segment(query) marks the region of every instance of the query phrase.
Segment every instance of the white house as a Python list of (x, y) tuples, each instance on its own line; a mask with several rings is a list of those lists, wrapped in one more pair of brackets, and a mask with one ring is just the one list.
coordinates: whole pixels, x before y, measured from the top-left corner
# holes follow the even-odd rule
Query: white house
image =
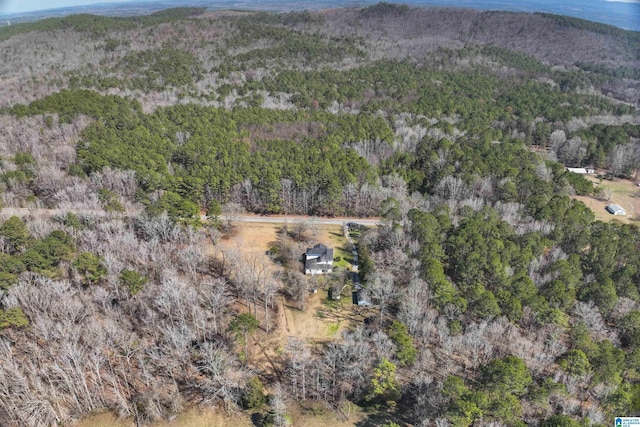
[(333, 262), (334, 250), (321, 244), (317, 244), (312, 248), (307, 248), (304, 258), (305, 274), (312, 274), (310, 275), (331, 273), (333, 268)]

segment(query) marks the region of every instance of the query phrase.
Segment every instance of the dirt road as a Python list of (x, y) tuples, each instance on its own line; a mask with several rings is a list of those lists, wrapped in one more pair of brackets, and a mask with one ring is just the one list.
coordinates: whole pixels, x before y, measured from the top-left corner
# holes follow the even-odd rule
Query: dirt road
[(365, 218), (343, 217), (334, 217), (330, 218), (326, 217), (317, 217), (294, 215), (296, 216), (288, 215), (287, 216), (281, 215), (268, 216), (254, 215), (241, 215), (233, 218), (233, 221), (242, 222), (271, 223), (284, 224), (285, 222), (290, 223), (297, 223), (306, 222), (324, 225), (341, 225), (344, 223), (356, 223), (368, 226), (375, 226), (379, 225), (381, 221), (380, 218)]

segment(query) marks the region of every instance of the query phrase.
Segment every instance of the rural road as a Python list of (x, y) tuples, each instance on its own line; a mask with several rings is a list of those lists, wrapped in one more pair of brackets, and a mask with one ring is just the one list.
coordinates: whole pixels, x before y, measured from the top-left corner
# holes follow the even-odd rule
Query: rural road
[[(377, 226), (380, 222), (380, 218), (366, 218), (336, 217), (332, 218), (291, 215), (286, 216), (282, 215), (266, 216), (245, 214), (247, 215), (235, 215), (231, 216), (231, 222), (264, 223), (275, 223), (280, 224), (285, 222), (294, 223), (308, 222), (312, 224), (331, 225), (341, 225), (346, 222), (351, 222), (361, 224), (367, 226)], [(40, 209), (18, 208), (2, 208), (0, 213), (4, 217), (16, 216), (18, 217), (30, 216), (43, 217), (50, 217), (56, 215), (63, 214), (70, 211), (65, 209)], [(109, 213), (101, 210), (74, 210), (73, 212), (77, 214), (92, 216), (105, 216)], [(203, 215), (201, 219), (206, 221), (207, 217)], [(135, 211), (128, 214), (137, 214)], [(223, 214), (222, 218), (226, 220), (226, 218)]]
[(232, 222), (266, 223), (276, 223), (280, 224), (285, 222), (292, 223), (310, 222), (310, 224), (333, 225), (341, 225), (344, 223), (356, 223), (368, 226), (377, 226), (380, 222), (380, 218), (363, 218), (341, 217), (328, 218), (326, 217), (294, 216), (286, 216), (281, 215), (273, 216), (247, 215), (240, 215), (232, 218)]

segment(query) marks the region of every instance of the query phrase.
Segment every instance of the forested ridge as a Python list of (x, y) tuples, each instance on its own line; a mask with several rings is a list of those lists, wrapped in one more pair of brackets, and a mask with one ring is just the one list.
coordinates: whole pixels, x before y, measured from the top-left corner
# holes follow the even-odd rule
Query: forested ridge
[[(52, 208), (64, 213), (48, 218), (3, 216), (0, 226), (0, 425), (68, 425), (105, 409), (142, 425), (168, 419), (190, 407), (205, 406), (264, 425), (299, 425), (302, 414), (349, 423), (352, 406), (363, 414), (357, 425), (476, 426), (609, 426), (614, 416), (640, 416), (640, 232), (635, 211), (626, 222), (604, 222), (576, 196), (607, 198), (600, 183), (636, 179), (640, 160), (638, 33), (553, 15), (414, 8), (382, 2), (371, 7), (276, 14), (182, 8), (131, 19), (78, 15), (0, 29), (0, 177), (3, 207)], [(340, 254), (334, 274), (315, 280), (301, 274), (300, 251), (318, 242), (313, 222), (282, 230), (263, 258), (222, 244), (243, 226), (232, 221), (241, 213), (382, 218), (380, 227), (346, 229), (358, 246), (358, 279), (371, 306), (348, 305), (354, 285)], [(310, 297), (350, 314), (321, 340), (283, 333), (282, 310), (307, 310)], [(600, 185), (565, 168), (597, 168)], [(341, 304), (309, 291), (318, 288), (343, 295)]]

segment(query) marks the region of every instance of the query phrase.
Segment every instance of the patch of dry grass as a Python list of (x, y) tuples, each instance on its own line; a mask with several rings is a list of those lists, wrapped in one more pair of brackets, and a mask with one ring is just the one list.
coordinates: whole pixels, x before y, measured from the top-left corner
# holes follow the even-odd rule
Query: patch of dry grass
[[(159, 421), (151, 424), (150, 427), (226, 427), (232, 425), (235, 427), (251, 427), (253, 424), (248, 414), (240, 413), (232, 417), (229, 417), (210, 408), (192, 408), (186, 410), (170, 421)], [(112, 412), (105, 412), (88, 417), (78, 424), (78, 427), (135, 427), (135, 423), (133, 419), (118, 419)]]
[[(282, 229), (282, 224), (268, 223), (238, 223), (235, 227), (235, 232), (231, 236), (220, 239), (217, 246), (221, 248), (232, 248), (237, 249), (248, 255), (259, 254), (265, 254), (271, 247), (278, 237), (278, 232)], [(345, 240), (341, 233), (342, 227), (338, 225), (321, 225), (315, 225), (315, 233), (308, 233), (310, 239), (303, 244), (310, 247), (318, 243), (322, 243), (328, 246), (344, 246)]]
[[(611, 197), (609, 201), (601, 201), (592, 197), (584, 196), (573, 196), (574, 199), (581, 201), (594, 212), (596, 219), (608, 222), (616, 220), (625, 223), (636, 223), (640, 217), (640, 189), (635, 182), (627, 179), (605, 180), (600, 181), (596, 176), (587, 176), (586, 178), (604, 190), (611, 192)], [(606, 211), (605, 207), (612, 202), (627, 210), (627, 216), (616, 216), (612, 215)]]
[[(299, 404), (289, 404), (289, 411), (295, 427), (322, 427), (326, 426), (345, 427), (353, 426), (367, 417), (361, 407), (352, 404), (340, 412), (328, 408), (319, 402), (303, 402)], [(185, 411), (170, 421), (160, 421), (152, 424), (148, 427), (250, 427), (254, 426), (249, 414), (243, 413), (228, 417), (210, 408), (192, 408)], [(131, 419), (118, 420), (111, 412), (105, 412), (88, 417), (79, 423), (77, 427), (135, 427), (135, 422)]]

